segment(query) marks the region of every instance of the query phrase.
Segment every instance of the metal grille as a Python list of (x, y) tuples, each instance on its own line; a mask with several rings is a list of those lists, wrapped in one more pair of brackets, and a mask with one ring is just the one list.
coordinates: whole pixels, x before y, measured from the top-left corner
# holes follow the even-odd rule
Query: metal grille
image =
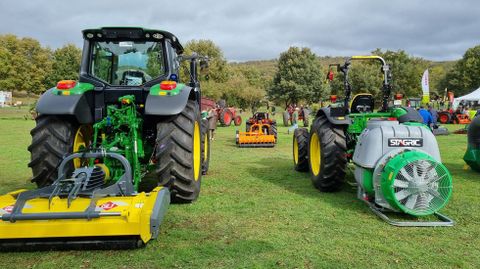
[(445, 204), (451, 190), (451, 186), (450, 177), (445, 167), (434, 161), (430, 160), (417, 160), (407, 164), (399, 170), (393, 184), (394, 188), (395, 198), (408, 210), (415, 214), (423, 215), (432, 213), (438, 211)]

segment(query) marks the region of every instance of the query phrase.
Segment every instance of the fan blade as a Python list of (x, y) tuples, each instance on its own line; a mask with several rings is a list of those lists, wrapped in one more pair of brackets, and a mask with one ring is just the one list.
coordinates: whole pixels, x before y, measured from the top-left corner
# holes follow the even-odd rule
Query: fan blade
[(449, 174), (446, 173), (441, 176), (439, 177), (433, 177), (429, 180), (429, 184), (430, 183), (436, 182), (440, 180)]
[(397, 179), (396, 178), (393, 184), (394, 187), (407, 188), (408, 188), (409, 184), (408, 181), (401, 180)]
[(405, 202), (405, 207), (409, 208), (410, 209), (414, 209), (415, 206), (418, 198), (420, 196), (417, 194), (413, 195), (410, 195), (412, 196), (408, 197), (406, 204)]
[(419, 172), (417, 163), (416, 163), (412, 165), (413, 177), (414, 178), (417, 180), (420, 176), (418, 172)]
[(434, 189), (429, 188), (427, 191), (428, 193), (438, 198), (442, 198), (441, 194), (436, 190)]
[(400, 171), (400, 173), (405, 179), (409, 181), (413, 181), (412, 175), (411, 177), (405, 169), (405, 167), (403, 167)]
[(396, 193), (395, 192), (395, 196), (397, 199), (399, 201), (404, 199), (410, 195), (411, 195), (410, 191), (407, 189), (400, 191)]

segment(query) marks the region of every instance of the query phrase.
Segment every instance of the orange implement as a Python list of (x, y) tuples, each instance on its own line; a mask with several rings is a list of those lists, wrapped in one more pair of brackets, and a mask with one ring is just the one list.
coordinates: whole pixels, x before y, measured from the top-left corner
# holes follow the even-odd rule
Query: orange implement
[(276, 137), (273, 133), (271, 124), (257, 123), (250, 125), (250, 130), (247, 132), (239, 132), (237, 129), (236, 136), (236, 144), (240, 147), (274, 147), (276, 141)]
[(471, 121), (468, 115), (464, 114), (458, 114), (456, 115), (457, 119), (457, 123), (462, 124), (470, 124), (471, 122)]

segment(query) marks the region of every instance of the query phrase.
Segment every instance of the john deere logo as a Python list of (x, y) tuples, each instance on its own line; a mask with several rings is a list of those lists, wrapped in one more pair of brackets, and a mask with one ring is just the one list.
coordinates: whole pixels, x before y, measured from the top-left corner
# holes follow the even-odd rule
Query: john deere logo
[(391, 147), (422, 147), (423, 145), (423, 139), (421, 138), (392, 138), (388, 139), (388, 146)]

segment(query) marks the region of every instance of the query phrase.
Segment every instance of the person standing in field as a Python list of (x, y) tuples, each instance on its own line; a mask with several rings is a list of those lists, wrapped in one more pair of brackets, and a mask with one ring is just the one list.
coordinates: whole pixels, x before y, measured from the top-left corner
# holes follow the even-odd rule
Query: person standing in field
[(214, 135), (217, 125), (218, 118), (216, 114), (215, 109), (210, 109), (208, 112), (208, 117), (207, 115), (208, 123), (208, 130), (210, 133), (210, 139), (213, 140), (214, 140)]
[(438, 120), (438, 113), (436, 109), (431, 105), (429, 105), (428, 108), (428, 110), (432, 117), (433, 124), (436, 125), (436, 124)]
[(297, 106), (292, 114), (292, 126), (288, 129), (288, 133), (291, 133), (289, 132), (293, 131), (298, 128), (298, 125), (299, 111), (300, 110)]
[(432, 127), (433, 121), (432, 116), (429, 111), (428, 111), (422, 106), (421, 105), (418, 111), (422, 117), (423, 119), (423, 124), (427, 125), (431, 130), (433, 126)]

